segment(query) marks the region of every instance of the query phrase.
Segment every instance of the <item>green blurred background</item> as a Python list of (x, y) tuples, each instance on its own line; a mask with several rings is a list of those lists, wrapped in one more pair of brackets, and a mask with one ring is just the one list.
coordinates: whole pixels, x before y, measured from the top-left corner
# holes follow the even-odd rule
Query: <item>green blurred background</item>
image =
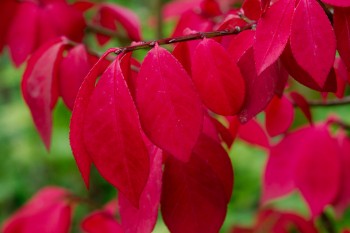
[[(51, 151), (47, 152), (36, 131), (31, 118), (29, 110), (22, 98), (20, 90), (20, 84), (24, 66), (19, 69), (14, 68), (5, 52), (0, 58), (0, 224), (23, 204), (36, 192), (44, 186), (52, 185), (64, 187), (79, 196), (92, 200), (97, 206), (101, 206), (116, 196), (116, 191), (93, 170), (91, 178), (91, 190), (86, 190), (70, 150), (68, 136), (69, 130), (70, 112), (60, 100), (54, 111), (54, 125)], [(249, 225), (254, 222), (256, 211), (259, 207), (259, 201), (261, 190), (261, 179), (264, 165), (266, 161), (266, 152), (238, 140), (230, 152), (235, 174), (235, 182), (233, 196), (229, 206), (227, 217), (222, 232), (226, 232), (234, 224)], [(143, 23), (143, 35), (146, 40), (154, 39), (156, 34), (155, 29), (149, 26), (154, 10), (152, 2), (144, 0), (134, 1), (124, 1), (115, 1), (137, 12)], [(281, 209), (294, 211), (307, 216), (307, 208), (297, 193), (288, 197), (278, 200), (270, 205)], [(350, 124), (350, 106), (342, 106), (330, 108), (313, 108), (314, 117), (318, 120), (323, 120), (330, 114), (336, 113)], [(79, 232), (79, 221), (93, 208), (83, 205), (76, 208), (72, 232)], [(341, 227), (346, 225), (350, 226), (350, 212), (348, 211), (342, 220), (337, 221), (337, 226)], [(319, 98), (319, 94), (296, 85), (294, 89), (302, 89), (308, 98)], [(307, 122), (301, 113), (297, 110), (294, 127)], [(169, 232), (160, 220), (154, 232)], [(164, 28), (165, 36), (169, 35), (174, 24), (170, 21)], [(97, 48), (93, 39), (87, 38), (88, 43), (92, 43), (95, 48), (101, 51), (106, 48)], [(105, 47), (118, 45), (115, 40)], [(139, 52), (141, 58), (145, 52)], [(328, 210), (332, 215), (332, 209)], [(259, 118), (263, 118), (262, 114)]]

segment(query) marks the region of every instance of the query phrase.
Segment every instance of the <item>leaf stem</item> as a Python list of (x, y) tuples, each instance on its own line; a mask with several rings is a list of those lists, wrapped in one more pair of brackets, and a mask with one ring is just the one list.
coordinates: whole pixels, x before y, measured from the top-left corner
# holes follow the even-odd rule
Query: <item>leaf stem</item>
[(350, 104), (350, 96), (347, 96), (341, 99), (334, 99), (325, 101), (321, 100), (308, 100), (309, 105), (314, 107), (318, 107), (320, 106), (325, 107), (338, 106), (342, 105), (346, 105)]
[(92, 32), (98, 34), (104, 35), (110, 37), (116, 38), (117, 39), (123, 44), (129, 43), (131, 42), (129, 38), (124, 34), (119, 32), (120, 31), (114, 31), (104, 27), (91, 23), (87, 23), (87, 24), (86, 28), (87, 32)]

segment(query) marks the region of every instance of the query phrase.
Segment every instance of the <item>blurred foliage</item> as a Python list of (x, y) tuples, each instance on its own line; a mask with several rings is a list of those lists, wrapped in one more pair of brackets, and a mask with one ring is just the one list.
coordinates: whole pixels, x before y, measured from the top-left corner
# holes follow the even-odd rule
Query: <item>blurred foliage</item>
[[(69, 123), (71, 114), (60, 100), (54, 112), (54, 123), (52, 145), (50, 152), (46, 151), (33, 125), (29, 110), (22, 99), (20, 91), (20, 81), (24, 67), (15, 70), (6, 53), (0, 57), (0, 183), (0, 223), (28, 200), (36, 191), (45, 186), (52, 185), (64, 187), (77, 195), (92, 201), (91, 205), (83, 205), (76, 208), (72, 232), (79, 232), (79, 221), (90, 211), (97, 207), (101, 207), (109, 200), (115, 197), (116, 191), (105, 181), (99, 176), (96, 170), (92, 171), (90, 190), (86, 190), (70, 150), (69, 141)], [(254, 222), (256, 212), (259, 207), (263, 171), (267, 156), (266, 151), (252, 146), (238, 140), (230, 152), (235, 174), (234, 192), (229, 206), (226, 220), (222, 232), (227, 232), (233, 224), (250, 225)], [(149, 40), (154, 38), (155, 32), (152, 22), (154, 13), (152, 9), (152, 1), (140, 0), (136, 1), (118, 0), (110, 0), (127, 7), (137, 12), (141, 19), (144, 39)], [(307, 208), (297, 192), (287, 197), (277, 200), (270, 205), (285, 210), (295, 211), (307, 216)], [(330, 114), (338, 114), (345, 122), (350, 123), (350, 110), (348, 106), (325, 108), (320, 107), (312, 109), (314, 116), (317, 121), (326, 119)], [(299, 111), (297, 111), (294, 128), (306, 123), (305, 119)], [(301, 87), (293, 87), (302, 90), (308, 98), (319, 98), (319, 94), (308, 91)], [(154, 232), (169, 232), (162, 222), (160, 215), (160, 222)], [(350, 211), (347, 211), (344, 219), (339, 221), (339, 227), (348, 224), (346, 219), (350, 220)], [(169, 35), (174, 22), (168, 22), (165, 27), (165, 36)], [(117, 42), (113, 40), (107, 46), (118, 46)], [(137, 52), (137, 56), (141, 58), (147, 51)], [(88, 43), (95, 43), (93, 38), (88, 38)]]

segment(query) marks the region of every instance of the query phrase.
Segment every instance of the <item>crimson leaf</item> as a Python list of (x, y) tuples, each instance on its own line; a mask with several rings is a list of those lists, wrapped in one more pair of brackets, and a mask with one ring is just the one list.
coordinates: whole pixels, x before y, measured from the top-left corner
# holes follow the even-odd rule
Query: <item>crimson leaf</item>
[(166, 50), (156, 45), (156, 47), (149, 51), (142, 64), (140, 70), (137, 80), (136, 95), (136, 101), (140, 116), (141, 123), (144, 131), (151, 141), (160, 148), (168, 152), (177, 158), (183, 161), (187, 161), (196, 142), (201, 131), (203, 118), (203, 112), (202, 105), (191, 81), (190, 77), (178, 61)]
[(350, 8), (335, 8), (334, 11), (334, 29), (337, 41), (337, 48), (340, 55), (344, 61), (348, 69), (350, 70)]
[[(141, 41), (140, 28), (140, 24), (138, 16), (135, 13), (124, 7), (118, 6), (114, 4), (100, 4), (97, 14), (94, 19), (95, 23), (112, 30), (116, 30), (121, 31), (117, 28), (116, 23), (120, 23), (126, 32), (131, 41)], [(102, 45), (108, 42), (110, 38), (102, 35), (97, 35), (98, 42)]]
[(345, 132), (341, 132), (339, 136), (338, 134), (339, 153), (341, 161), (342, 172), (341, 174), (340, 189), (336, 198), (333, 204), (338, 215), (340, 215), (345, 211), (348, 206), (350, 202), (350, 171), (348, 168), (350, 164), (350, 157), (348, 152), (350, 151), (350, 139), (343, 133)]
[(204, 39), (198, 45), (193, 56), (192, 73), (192, 78), (204, 103), (209, 109), (218, 114), (225, 115), (236, 115), (241, 108), (243, 104), (245, 96), (245, 84), (239, 69), (235, 63), (231, 61), (230, 56), (223, 47), (212, 39)]
[(273, 97), (275, 93), (281, 78), (281, 71), (283, 71), (277, 62), (270, 66), (263, 72), (259, 76), (257, 73), (254, 60), (253, 47), (249, 48), (240, 59), (238, 65), (245, 79), (247, 87), (246, 98), (243, 107), (239, 113), (239, 119), (241, 123), (245, 123), (261, 111), (266, 107)]
[(34, 233), (38, 232), (45, 233), (65, 233), (69, 232), (71, 221), (72, 210), (73, 208), (68, 199), (69, 193), (64, 189), (56, 187), (46, 187), (41, 190), (27, 203), (10, 218), (5, 222), (1, 230), (4, 233), (16, 233), (20, 232), (27, 233)]
[(276, 96), (275, 96), (265, 110), (266, 115), (265, 119), (266, 127), (268, 134), (272, 137), (280, 134), (283, 133), (288, 130), (292, 123), (294, 118), (294, 109), (292, 104), (287, 98), (283, 96), (280, 98)]
[(121, 219), (121, 224), (123, 228), (125, 233), (151, 233), (157, 221), (159, 202), (160, 204), (160, 197), (162, 181), (162, 167), (163, 155), (162, 151), (154, 146), (151, 146), (150, 157), (151, 162), (150, 173), (146, 186), (141, 195), (140, 200), (140, 204), (139, 208), (135, 208), (124, 196), (122, 193), (118, 193), (119, 208)]
[(171, 156), (168, 156), (165, 166), (163, 177), (163, 185), (161, 203), (161, 207), (163, 218), (170, 231), (174, 233), (191, 232), (213, 233), (218, 232), (225, 218), (227, 205), (227, 195), (223, 186), (221, 180), (208, 162), (196, 154), (192, 154), (190, 159), (186, 164), (180, 161)]
[(101, 232), (108, 233), (124, 233), (123, 229), (122, 228), (119, 223), (115, 220), (114, 216), (109, 213), (105, 211), (97, 211), (92, 213), (84, 219), (81, 225), (81, 228), (87, 233), (97, 233)]
[(88, 104), (95, 87), (95, 83), (98, 76), (106, 68), (106, 64), (105, 59), (109, 53), (116, 51), (114, 49), (110, 49), (105, 52), (93, 67), (85, 78), (77, 95), (73, 110), (72, 115), (70, 126), (70, 143), (74, 157), (84, 181), (86, 186), (89, 187), (89, 177), (90, 173), (91, 159), (89, 154), (86, 149), (84, 141), (84, 131), (83, 131)]
[(24, 62), (29, 54), (32, 52), (36, 45), (37, 41), (37, 36), (38, 31), (36, 25), (38, 21), (38, 9), (34, 3), (30, 2), (22, 2), (18, 7), (16, 14), (8, 31), (7, 38), (7, 42), (9, 46), (11, 57), (17, 67)]
[(281, 54), (287, 43), (290, 35), (291, 30), (291, 26), (294, 10), (294, 0), (281, 0), (273, 4), (260, 19), (258, 22), (255, 37), (254, 51), (255, 59), (256, 63), (257, 73), (260, 74), (269, 66), (276, 61)]
[(103, 177), (125, 195), (125, 196), (135, 207), (139, 207), (139, 202), (140, 196), (146, 184), (149, 173), (149, 158), (148, 151), (142, 136), (141, 128), (139, 124), (138, 114), (126, 82), (120, 67), (119, 57), (108, 68), (101, 77), (91, 96), (86, 110), (89, 114), (85, 115), (83, 130), (83, 137), (86, 148), (93, 162), (100, 173)]
[(72, 110), (74, 105), (75, 99), (79, 89), (85, 77), (88, 73), (92, 66), (90, 63), (86, 49), (84, 45), (81, 44), (68, 51), (67, 56), (61, 61), (59, 73), (59, 80), (60, 94), (64, 102), (68, 108)]
[(323, 87), (325, 84), (329, 73), (333, 65), (334, 61), (336, 46), (336, 41), (332, 26), (322, 8), (316, 0), (300, 0), (295, 10), (293, 18), (290, 43), (292, 51), (297, 63), (307, 72), (318, 85), (319, 87)]
[(58, 89), (56, 79), (58, 68), (59, 56), (61, 56), (63, 51), (63, 47), (65, 43), (62, 39), (57, 39), (47, 43), (34, 53), (29, 60), (22, 81), (22, 91), (24, 99), (30, 108), (33, 120), (38, 131), (47, 149), (49, 150), (51, 141), (52, 121), (52, 113), (51, 111), (57, 100), (58, 96)]

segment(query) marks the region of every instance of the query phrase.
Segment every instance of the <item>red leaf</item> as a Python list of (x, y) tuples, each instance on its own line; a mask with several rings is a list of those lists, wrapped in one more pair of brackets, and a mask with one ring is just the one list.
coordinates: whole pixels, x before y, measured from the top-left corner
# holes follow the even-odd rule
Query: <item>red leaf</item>
[(99, 210), (101, 211), (96, 211), (92, 213), (83, 220), (81, 224), (81, 228), (82, 228), (84, 232), (89, 233), (124, 233), (124, 232), (121, 226), (116, 220), (115, 216), (110, 212), (107, 210)]
[(192, 74), (191, 68), (192, 64), (191, 59), (192, 61), (192, 55), (189, 47), (189, 43), (188, 42), (184, 42), (182, 43), (178, 43), (175, 47), (172, 53), (174, 57), (178, 60), (190, 76), (191, 72)]
[(242, 124), (248, 121), (266, 107), (273, 97), (280, 78), (281, 69), (277, 63), (275, 63), (266, 69), (262, 74), (258, 76), (255, 67), (253, 50), (251, 47), (241, 58), (238, 63), (242, 74), (245, 79), (247, 88), (246, 97), (244, 105), (239, 114), (239, 119)]
[(299, 144), (303, 139), (311, 137), (309, 128), (299, 130), (292, 133), (283, 138), (276, 146), (271, 147), (267, 163), (265, 168), (263, 186), (263, 190), (262, 201), (265, 202), (271, 199), (283, 196), (290, 193), (296, 186), (294, 178), (295, 167), (297, 162), (297, 157), (300, 149)]
[(229, 156), (226, 151), (222, 148), (221, 144), (206, 135), (202, 134), (199, 139), (193, 151), (193, 153), (207, 163), (216, 174), (220, 180), (226, 193), (227, 203), (229, 202), (232, 194), (234, 177), (232, 165)]
[(22, 81), (22, 92), (24, 99), (29, 107), (36, 127), (47, 149), (49, 150), (51, 141), (52, 121), (52, 109), (55, 104), (58, 97), (58, 93), (55, 79), (57, 78), (58, 68), (58, 63), (62, 54), (65, 42), (60, 39), (56, 39), (46, 44), (34, 53), (29, 60)]
[(93, 7), (94, 7), (95, 3), (91, 2), (88, 0), (79, 0), (77, 1), (73, 3), (72, 2), (72, 7), (73, 7), (81, 12), (85, 12)]
[[(116, 26), (116, 23), (120, 23), (126, 32), (131, 41), (141, 41), (141, 29), (139, 19), (137, 15), (133, 12), (126, 8), (113, 4), (101, 4), (97, 14), (94, 21), (100, 25), (114, 31), (119, 30)], [(99, 43), (102, 45), (109, 41), (109, 38), (98, 36)]]
[(350, 7), (350, 2), (347, 0), (322, 0), (324, 3), (335, 6), (344, 7)]
[(18, 7), (18, 9), (10, 27), (7, 36), (7, 41), (10, 51), (11, 56), (16, 66), (21, 65), (32, 52), (36, 45), (37, 41), (37, 36), (38, 30), (37, 26), (38, 18), (38, 10), (37, 6), (33, 3), (29, 2), (22, 2)]
[(245, 95), (245, 84), (239, 69), (235, 63), (231, 61), (230, 56), (220, 44), (211, 39), (204, 39), (197, 47), (194, 54), (192, 68), (192, 78), (204, 103), (209, 109), (218, 114), (225, 115), (235, 115), (241, 108), (243, 104)]
[(67, 0), (41, 0), (41, 1), (37, 3), (37, 4), (41, 3), (39, 4), (46, 5), (54, 3), (63, 3)]
[(268, 9), (271, 3), (271, 0), (261, 0), (261, 6), (263, 13)]
[[(204, 114), (203, 123), (202, 134), (203, 134), (220, 143), (221, 141), (219, 137), (219, 133), (215, 124), (214, 121), (216, 121), (216, 119), (214, 119), (208, 114)], [(220, 124), (222, 123), (217, 122)]]
[(120, 62), (121, 69), (123, 73), (125, 79), (127, 83), (129, 89), (134, 100), (136, 93), (136, 86), (138, 73), (141, 65), (137, 60), (132, 57), (132, 52), (129, 52), (124, 55)]
[(59, 74), (60, 94), (62, 96), (63, 100), (69, 109), (73, 109), (75, 99), (79, 89), (85, 77), (88, 73), (92, 66), (89, 61), (88, 55), (86, 49), (84, 45), (81, 44), (68, 51), (67, 56), (61, 61)]
[(46, 11), (47, 17), (45, 20), (49, 21), (51, 26), (54, 30), (56, 32), (56, 36), (65, 36), (72, 40), (76, 42), (81, 42), (83, 38), (86, 25), (82, 12), (67, 4), (65, 0), (57, 3), (47, 4), (44, 9)]
[(313, 126), (300, 129), (288, 135), (278, 144), (271, 149), (269, 159), (266, 166), (264, 181), (264, 191), (263, 200), (278, 197), (287, 194), (295, 188), (298, 188), (306, 201), (310, 209), (312, 217), (318, 216), (323, 210), (325, 206), (333, 202), (338, 191), (340, 179), (340, 162), (339, 157), (333, 155), (338, 151), (336, 142), (331, 136), (326, 125), (320, 125), (318, 126)]
[(181, 17), (173, 32), (172, 37), (184, 36), (184, 31), (189, 29), (195, 31), (208, 31), (212, 30), (213, 26), (213, 23), (198, 13), (191, 9), (181, 14)]
[(90, 99), (95, 87), (95, 83), (97, 78), (103, 71), (106, 67), (105, 59), (111, 52), (115, 52), (115, 49), (110, 49), (105, 52), (93, 67), (85, 78), (77, 95), (73, 110), (72, 115), (70, 126), (70, 143), (74, 157), (77, 163), (77, 164), (86, 186), (89, 187), (89, 178), (90, 172), (91, 160), (90, 156), (85, 147), (84, 138), (84, 133), (83, 129), (85, 124), (85, 118), (87, 114), (87, 110)]
[(319, 87), (323, 87), (326, 82), (329, 73), (333, 65), (335, 56), (336, 44), (335, 36), (330, 22), (320, 5), (314, 0), (300, 0), (300, 1), (295, 10), (291, 31), (291, 39), (290, 43), (293, 54), (297, 62), (312, 78), (318, 85)]
[[(166, 19), (171, 17), (175, 17), (183, 14), (184, 12), (192, 9), (201, 8), (200, 10), (204, 10), (205, 12), (205, 9), (203, 9), (203, 5), (205, 6), (205, 4), (201, 4), (204, 0), (174, 0), (165, 4), (163, 8), (163, 15)], [(228, 10), (231, 6), (235, 0), (222, 0), (218, 1), (216, 0), (217, 4), (219, 4), (220, 9)], [(218, 12), (218, 9), (214, 9), (215, 11), (213, 12)], [(208, 9), (208, 11), (213, 11), (213, 9)], [(211, 0), (210, 1), (206, 1), (210, 3), (213, 1)], [(209, 6), (212, 4), (208, 4)], [(215, 8), (217, 8), (216, 5)]]
[(245, 0), (242, 5), (242, 10), (243, 8), (244, 14), (245, 16), (252, 20), (257, 20), (260, 18), (262, 11), (261, 5), (261, 1), (259, 0)]
[(274, 92), (278, 97), (282, 97), (284, 92), (284, 89), (288, 86), (288, 82), (289, 74), (288, 72), (283, 65), (282, 61), (280, 60), (278, 60), (275, 65), (279, 72), (279, 78), (278, 78)]
[(60, 36), (65, 36), (72, 40), (79, 42), (82, 40), (86, 24), (82, 12), (67, 4), (66, 1), (61, 0), (57, 1), (26, 1), (19, 3), (17, 11), (7, 35), (7, 42), (10, 48), (11, 55), (16, 66), (21, 65), (33, 51), (48, 41)]
[(163, 16), (166, 18), (182, 15), (185, 12), (199, 6), (199, 5), (202, 0), (178, 0), (176, 1), (172, 1), (165, 4), (163, 8)]
[(151, 161), (150, 174), (146, 186), (141, 195), (140, 200), (140, 205), (138, 209), (131, 205), (131, 203), (126, 199), (122, 193), (119, 193), (118, 199), (120, 207), (119, 208), (121, 219), (121, 223), (125, 233), (148, 233), (152, 232), (157, 221), (159, 202), (160, 204), (160, 199), (162, 180), (162, 164), (163, 154), (161, 150), (153, 146), (153, 151), (150, 152), (151, 157)]
[(298, 230), (302, 233), (318, 233), (318, 231), (312, 220), (307, 220), (303, 218), (302, 217), (292, 213), (282, 213), (281, 219), (279, 225), (276, 226), (277, 229), (280, 229), (289, 227), (292, 225)]
[(288, 41), (291, 31), (291, 26), (294, 10), (295, 0), (281, 0), (278, 1), (270, 7), (258, 22), (255, 37), (254, 51), (257, 73), (260, 74), (268, 67), (276, 61), (282, 53)]
[(277, 98), (279, 97), (275, 96), (265, 110), (266, 115), (265, 119), (266, 127), (268, 133), (271, 137), (276, 136), (282, 133), (286, 132), (291, 125), (293, 121), (294, 117), (294, 109), (292, 104), (286, 97), (282, 96), (282, 98)]
[[(232, 13), (228, 13), (223, 20), (216, 25), (215, 26), (215, 30), (232, 30), (236, 28), (238, 25), (238, 27), (242, 27), (247, 26), (247, 22), (241, 18), (235, 10), (234, 9)], [(227, 40), (230, 40), (238, 35), (230, 35), (232, 36), (228, 36), (215, 38), (215, 40), (220, 41), (224, 40), (226, 38), (230, 38)]]
[(347, 69), (342, 59), (338, 57), (335, 59), (334, 68), (336, 76), (337, 86), (337, 90), (335, 94), (337, 98), (343, 98), (345, 93), (345, 90), (347, 85), (348, 77), (349, 76), (348, 73)]
[(252, 46), (254, 41), (255, 31), (251, 30), (245, 30), (247, 31), (243, 31), (233, 38), (228, 48), (228, 51), (236, 64), (240, 59)]
[(338, 134), (339, 153), (341, 164), (341, 173), (340, 186), (339, 184), (340, 189), (336, 198), (333, 204), (338, 215), (340, 217), (349, 206), (350, 202), (350, 170), (348, 169), (350, 165), (350, 158), (349, 154), (350, 148), (350, 139), (342, 132), (339, 136)]
[(0, 54), (6, 42), (6, 35), (11, 25), (11, 23), (13, 19), (16, 15), (16, 11), (19, 4), (15, 1), (11, 0), (2, 0), (0, 3)]
[(205, 16), (206, 17), (214, 17), (218, 16), (222, 14), (222, 12), (219, 5), (218, 1), (214, 0), (202, 0), (200, 3), (201, 14)]
[[(240, 17), (235, 13), (231, 14), (227, 14), (227, 15), (219, 24), (214, 27), (214, 30), (233, 30), (239, 27), (240, 28), (247, 26), (248, 23)], [(234, 38), (238, 36), (238, 34), (236, 35), (232, 35), (228, 36), (218, 37), (212, 38), (219, 43), (226, 49), (228, 49), (233, 42), (232, 41)], [(248, 30), (245, 30), (240, 33), (246, 31)]]
[(192, 154), (189, 162), (185, 163), (179, 161), (171, 156), (168, 157), (165, 165), (163, 177), (163, 185), (161, 203), (161, 210), (165, 224), (167, 225), (170, 231), (174, 233), (191, 232), (198, 232), (205, 233), (218, 232), (225, 218), (227, 206), (227, 195), (221, 183), (220, 179), (212, 168), (209, 163), (204, 160), (198, 154)]
[[(334, 29), (337, 41), (337, 48), (340, 55), (349, 70), (350, 70), (350, 8), (335, 8), (333, 17), (334, 21)], [(335, 1), (338, 2), (340, 1)]]
[(268, 227), (268, 232), (283, 233), (287, 232), (293, 229), (301, 233), (317, 233), (318, 231), (316, 227), (314, 226), (313, 221), (307, 220), (293, 213), (283, 212), (267, 209), (269, 210), (265, 210), (259, 214), (259, 218), (258, 222), (255, 227), (255, 230), (258, 231), (261, 229), (267, 230), (266, 227)]
[(227, 118), (229, 122), (229, 126), (228, 129), (230, 133), (231, 134), (233, 139), (235, 140), (238, 134), (239, 128), (241, 125), (239, 121), (237, 116), (232, 117), (228, 118)]
[(305, 116), (311, 125), (312, 124), (313, 124), (312, 114), (310, 108), (310, 106), (306, 99), (300, 94), (296, 92), (291, 92), (290, 95), (293, 100), (297, 106), (298, 106)]
[[(56, 12), (52, 12), (48, 11), (46, 7), (38, 7), (38, 16), (37, 23), (36, 27), (38, 28), (36, 38), (37, 38), (36, 45), (45, 44), (45, 42), (53, 39), (57, 37), (58, 37), (58, 33), (56, 32), (56, 28), (52, 26), (52, 20), (53, 14)], [(32, 49), (35, 50), (35, 48)]]
[(290, 75), (297, 81), (302, 84), (310, 88), (318, 91), (331, 92), (335, 92), (336, 90), (336, 81), (332, 76), (332, 71), (328, 76), (325, 85), (320, 87), (312, 77), (305, 71), (300, 67), (293, 56), (291, 48), (289, 44), (288, 43), (281, 57), (281, 60), (284, 66), (287, 70)]
[(5, 222), (1, 231), (4, 233), (35, 233), (39, 232), (44, 233), (68, 233), (70, 228), (71, 221), (72, 207), (66, 199), (69, 194), (66, 190), (55, 187), (48, 187), (41, 190), (27, 203), (20, 209), (9, 219)]
[[(109, 13), (109, 12), (107, 9), (103, 8), (100, 7), (98, 13), (97, 11), (97, 15), (93, 18), (93, 22), (105, 28), (107, 28), (113, 31), (116, 31), (117, 29), (116, 23), (115, 23), (113, 15)], [(96, 38), (99, 44), (102, 46), (109, 42), (111, 38), (105, 35), (96, 33)]]
[[(269, 140), (265, 131), (260, 124), (255, 119), (251, 119), (251, 120), (244, 124), (240, 126), (239, 127), (238, 132), (238, 136), (243, 140), (253, 145), (257, 145), (267, 149), (270, 147), (269, 144)], [(234, 121), (230, 122), (234, 124)], [(234, 126), (230, 126), (231, 129)]]
[[(322, 213), (323, 209), (334, 200), (338, 192), (340, 177), (340, 159), (333, 154), (337, 152), (337, 145), (331, 136), (326, 126), (322, 125), (316, 127), (312, 127), (308, 129), (310, 136), (304, 135), (296, 142), (298, 146), (299, 150), (297, 155), (298, 159), (295, 169), (295, 183), (308, 204), (313, 217), (317, 216)], [(309, 140), (305, 140), (306, 137)]]
[(189, 76), (179, 62), (166, 50), (156, 45), (147, 55), (142, 63), (137, 82), (136, 100), (140, 116), (141, 124), (146, 134), (153, 143), (182, 161), (187, 161), (202, 129), (203, 113), (202, 106)]
[(146, 184), (149, 173), (149, 160), (148, 151), (141, 134), (141, 129), (139, 123), (138, 114), (120, 67), (118, 58), (108, 68), (103, 74), (91, 96), (86, 110), (89, 114), (86, 115), (84, 121), (83, 136), (86, 148), (93, 162), (100, 173), (103, 177), (125, 195), (125, 196), (135, 207), (139, 207), (139, 202), (140, 196)]
[[(281, 152), (281, 150), (285, 150), (287, 148), (279, 149), (283, 146), (275, 146), (271, 151), (265, 169), (263, 187), (263, 193), (261, 198), (262, 202), (265, 202), (275, 198), (283, 196), (290, 193), (295, 188), (295, 184), (293, 178), (293, 166), (288, 155), (288, 154)], [(294, 146), (291, 142), (289, 146), (293, 147)], [(286, 145), (285, 143), (280, 145)]]
[(258, 216), (257, 222), (255, 224), (252, 228), (246, 228), (236, 227), (236, 226), (232, 229), (232, 233), (256, 233), (262, 230), (265, 232), (284, 233), (292, 231), (296, 231), (302, 233), (318, 233), (317, 228), (314, 226), (313, 221), (304, 219), (300, 216), (293, 213), (285, 212), (281, 212), (271, 209), (267, 209), (261, 211)]

